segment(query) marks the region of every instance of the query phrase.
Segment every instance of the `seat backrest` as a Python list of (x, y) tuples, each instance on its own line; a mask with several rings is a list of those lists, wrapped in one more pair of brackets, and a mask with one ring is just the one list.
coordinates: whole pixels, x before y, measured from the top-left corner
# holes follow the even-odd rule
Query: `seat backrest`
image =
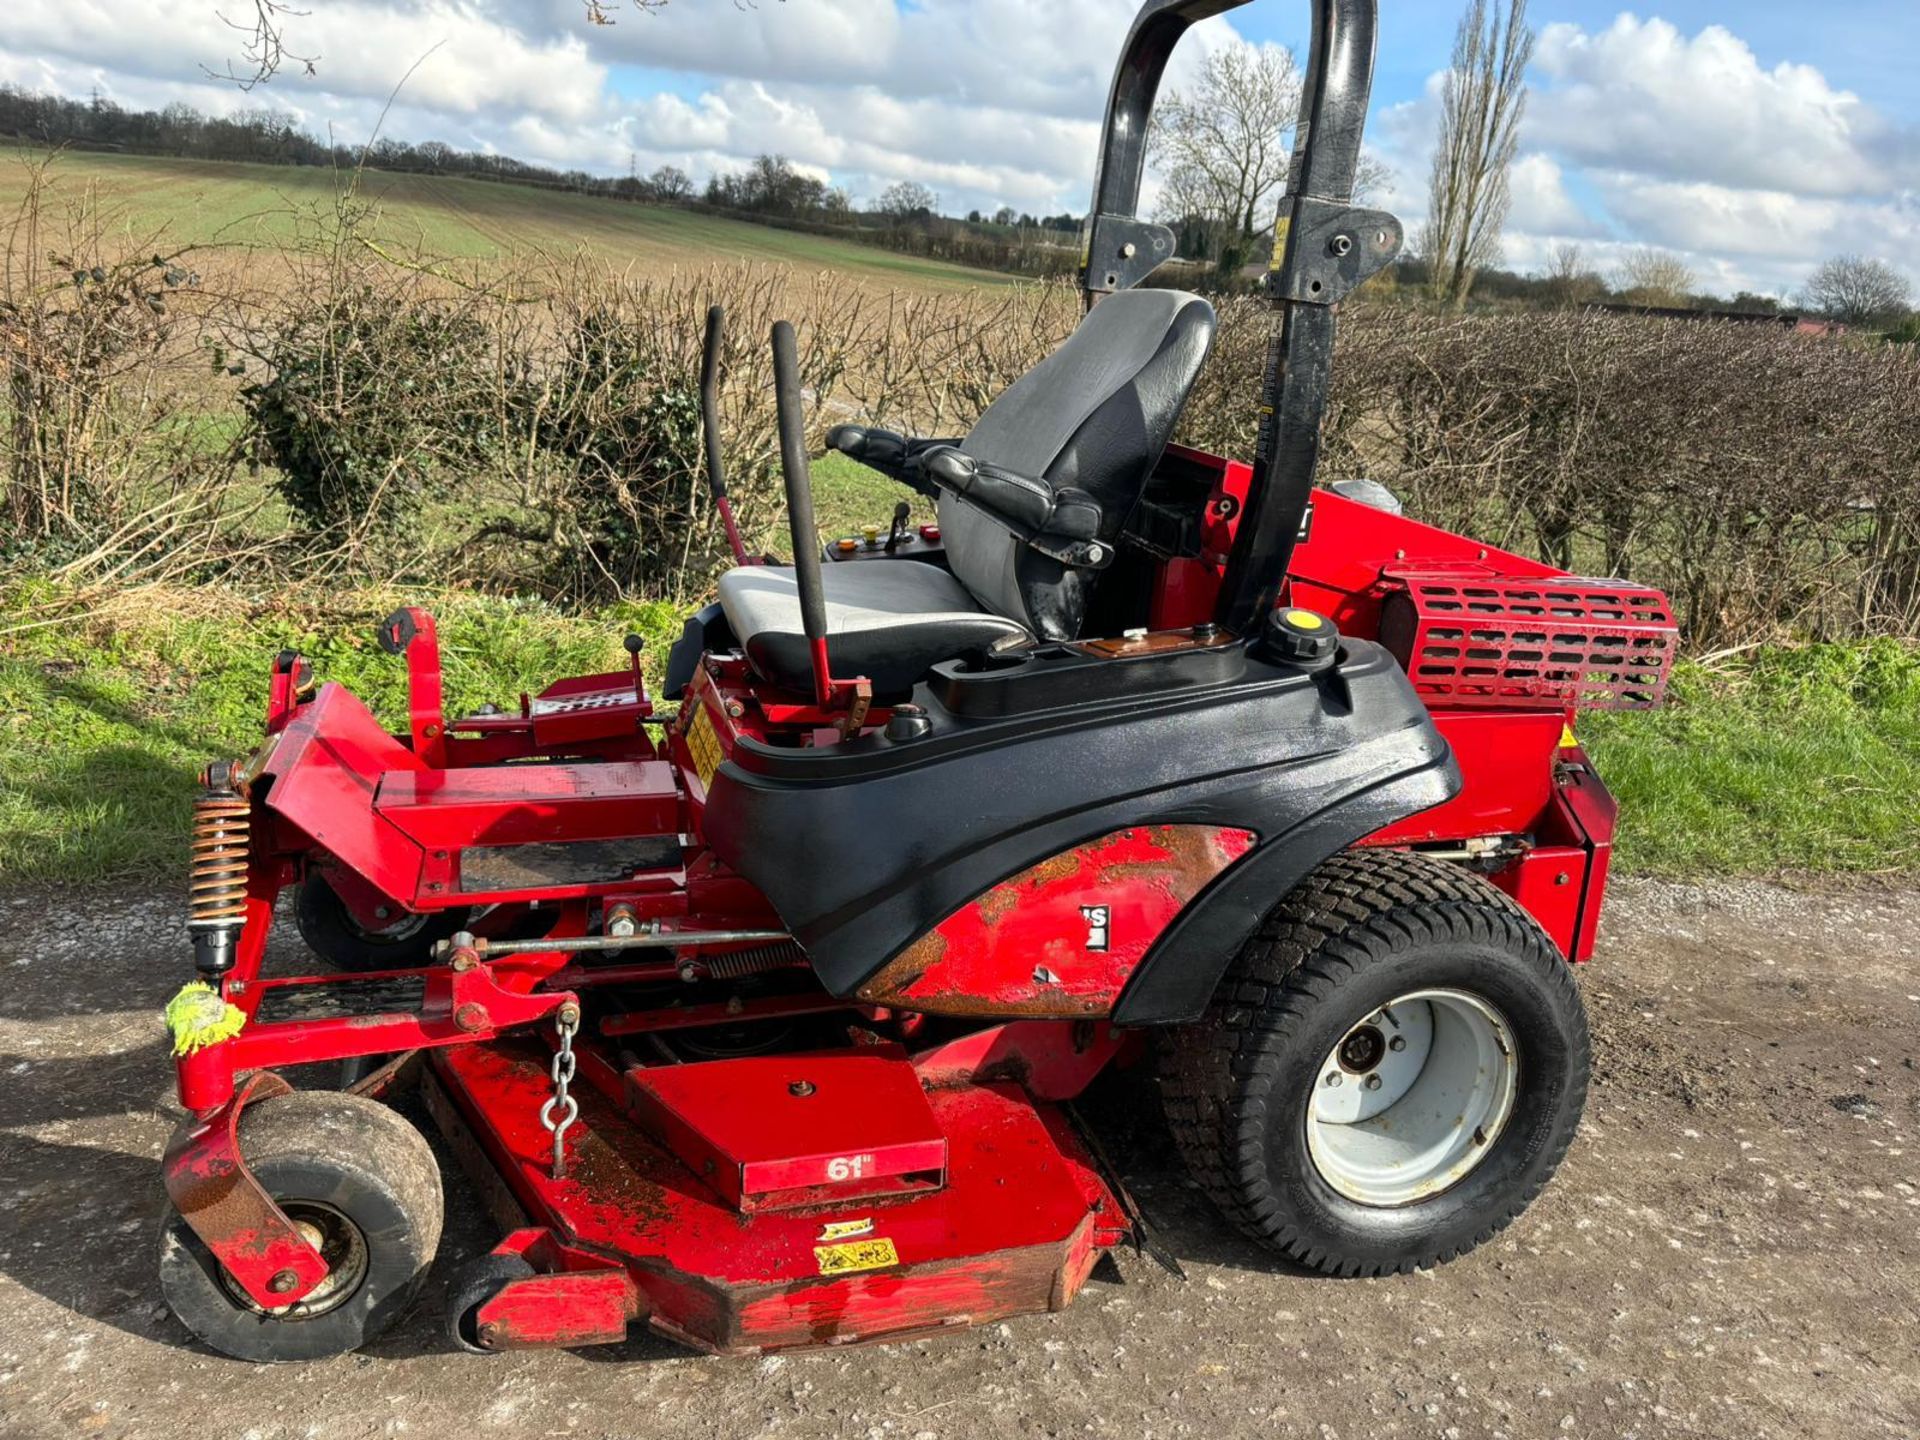
[[(959, 448), (983, 461), (1090, 493), (1103, 508), (1102, 540), (1113, 543), (1157, 464), (1213, 341), (1214, 309), (1200, 296), (1169, 290), (1128, 290), (1108, 296), (1091, 310), (1062, 346), (994, 399)], [(1029, 548), (988, 515), (947, 495), (938, 502), (941, 528), (952, 570), (982, 605), (1026, 625), (1041, 639), (1071, 639), (1077, 635), (1095, 572), (1071, 569)]]

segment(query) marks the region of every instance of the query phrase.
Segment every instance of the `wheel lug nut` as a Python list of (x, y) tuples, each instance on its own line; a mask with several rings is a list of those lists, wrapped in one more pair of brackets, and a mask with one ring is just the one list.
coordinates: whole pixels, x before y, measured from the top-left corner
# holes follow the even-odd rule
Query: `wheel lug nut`
[(1389, 1042), (1389, 1048), (1393, 1051), (1397, 1052), (1402, 1051), (1406, 1048), (1407, 1043), (1405, 1038), (1401, 1036), (1393, 1036)]
[(1325, 1084), (1330, 1087), (1339, 1087), (1343, 1082), (1343, 1078), (1340, 1072), (1336, 1071), (1329, 1073), (1325, 1078)]
[(1382, 1083), (1381, 1077), (1377, 1074), (1367, 1075), (1363, 1083), (1364, 1087), (1368, 1090), (1376, 1090), (1380, 1088)]

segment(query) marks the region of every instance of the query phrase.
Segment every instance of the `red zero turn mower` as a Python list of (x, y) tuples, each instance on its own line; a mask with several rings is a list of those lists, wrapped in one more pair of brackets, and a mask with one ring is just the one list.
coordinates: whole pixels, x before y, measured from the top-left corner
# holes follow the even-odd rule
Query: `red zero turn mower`
[[(560, 680), (513, 712), (446, 717), (432, 619), (406, 609), (382, 628), (412, 681), (408, 733), (396, 735), (294, 653), (274, 661), (265, 741), (248, 759), (210, 766), (196, 824), (192, 930), (199, 977), (170, 1006), (186, 1120), (166, 1153), (162, 1285), (177, 1316), (213, 1348), (258, 1361), (318, 1357), (356, 1348), (397, 1316), (433, 1260), (442, 1222), (441, 1176), (425, 1139), (379, 1098), (411, 1080), (505, 1235), (452, 1284), (451, 1333), (475, 1350), (614, 1342), (636, 1324), (710, 1352), (739, 1353), (917, 1335), (1066, 1306), (1106, 1249), (1146, 1241), (1141, 1215), (1064, 1107), (1108, 1067), (1152, 1054), (1177, 1147), (1223, 1216), (1280, 1255), (1333, 1275), (1395, 1272), (1456, 1257), (1507, 1225), (1551, 1176), (1575, 1131), (1587, 1086), (1589, 1037), (1570, 967), (1593, 947), (1616, 810), (1569, 728), (1575, 709), (1657, 703), (1676, 644), (1668, 603), (1655, 591), (1584, 579), (1403, 518), (1375, 487), (1312, 489), (1338, 302), (1399, 252), (1399, 222), (1350, 203), (1374, 54), (1375, 0), (1319, 0), (1272, 298), (1278, 310), (1252, 466), (1167, 444), (1215, 329), (1205, 299), (1137, 285), (1173, 251), (1169, 231), (1134, 216), (1156, 83), (1180, 34), (1234, 0), (1149, 0), (1131, 29), (1109, 98), (1078, 331), (957, 438), (925, 439), (842, 425), (828, 443), (937, 501), (939, 525), (819, 547), (790, 328), (772, 333), (795, 565), (740, 562), (674, 648), (658, 713), (638, 669)], [(260, 966), (278, 895), (287, 888), (324, 973), (263, 979)], [(279, 1067), (390, 1056), (346, 1091), (293, 1091)], [(709, 474), (725, 512), (709, 405)]]

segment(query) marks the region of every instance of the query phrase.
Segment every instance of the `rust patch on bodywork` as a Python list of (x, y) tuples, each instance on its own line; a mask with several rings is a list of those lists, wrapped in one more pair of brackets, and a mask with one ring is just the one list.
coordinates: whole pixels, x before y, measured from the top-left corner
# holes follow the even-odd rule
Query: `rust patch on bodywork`
[(981, 1016), (1080, 1018), (1105, 1016), (1155, 940), (1197, 894), (1251, 849), (1257, 837), (1247, 830), (1200, 825), (1154, 825), (1115, 831), (1030, 866), (958, 909), (899, 953), (858, 991), (860, 999), (914, 1011)]

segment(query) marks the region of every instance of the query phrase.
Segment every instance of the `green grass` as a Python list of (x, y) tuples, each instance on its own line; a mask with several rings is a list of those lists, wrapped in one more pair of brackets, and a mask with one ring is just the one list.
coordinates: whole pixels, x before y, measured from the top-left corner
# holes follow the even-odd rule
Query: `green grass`
[[(486, 700), (513, 707), (519, 694), (564, 675), (623, 667), (625, 633), (643, 632), (656, 675), (680, 618), (668, 604), (627, 605), (579, 616), (536, 601), (364, 592), (318, 604), (251, 601), (236, 592), (141, 592), (56, 624), (41, 624), (57, 596), (40, 586), (0, 594), (0, 882), (83, 883), (178, 874), (196, 770), (209, 758), (241, 754), (258, 739), (270, 656), (289, 645), (310, 656), (320, 677), (348, 684), (393, 728), (404, 726), (405, 666), (372, 643), (372, 626), (404, 598), (429, 604), (439, 618), (450, 711), (463, 714)], [(1763, 651), (1733, 670), (1681, 666), (1666, 710), (1583, 716), (1578, 731), (1622, 805), (1619, 871), (1683, 877), (1920, 871), (1920, 838), (1911, 798), (1920, 791), (1920, 650), (1892, 642)], [(841, 461), (816, 466), (825, 533), (850, 533), (864, 520), (885, 521), (902, 489)]]
[[(0, 669), (0, 880), (82, 882), (179, 873), (196, 772), (209, 759), (243, 754), (259, 741), (270, 658), (281, 648), (296, 647), (311, 658), (319, 678), (348, 684), (391, 728), (405, 728), (405, 666), (372, 643), (373, 626), (403, 598), (377, 592), (350, 596), (321, 608), (280, 603), (255, 607), (234, 593), (151, 594), (125, 599), (91, 615), (35, 626), (46, 593), (20, 589), (1, 602)], [(628, 662), (620, 641), (629, 630), (646, 634), (656, 665), (679, 628), (679, 615), (667, 604), (624, 606), (590, 617), (569, 616), (541, 603), (455, 595), (424, 598), (438, 616), (449, 712), (466, 714), (488, 699), (513, 709), (521, 692), (565, 675), (623, 668)]]
[(867, 524), (876, 524), (886, 531), (897, 504), (904, 499), (913, 506), (912, 524), (930, 523), (935, 519), (933, 503), (921, 495), (837, 452), (831, 452), (811, 462), (811, 478), (817, 518), (823, 533), (830, 537), (856, 534)]
[[(372, 643), (373, 626), (400, 603), (425, 603), (438, 617), (449, 711), (459, 715), (489, 700), (513, 708), (520, 694), (566, 675), (625, 667), (621, 640), (631, 630), (647, 636), (649, 670), (657, 684), (667, 648), (679, 632), (680, 613), (665, 603), (622, 605), (582, 617), (540, 602), (455, 593), (436, 597), (369, 591), (318, 604), (286, 600), (258, 603), (236, 592), (154, 592), (113, 601), (95, 613), (44, 623), (63, 597), (41, 584), (0, 592), (0, 880), (69, 882), (169, 875), (179, 871), (196, 772), (211, 758), (242, 754), (258, 742), (270, 658), (282, 648), (298, 648), (313, 661), (319, 678), (346, 683), (392, 728), (405, 728), (405, 667)], [(833, 536), (887, 521), (904, 488), (837, 454), (814, 464), (819, 519)]]
[[(361, 176), (359, 195), (378, 209), (372, 230), (388, 244), (445, 258), (485, 259), (535, 249), (569, 251), (583, 245), (607, 262), (656, 269), (748, 261), (827, 270), (888, 287), (956, 289), (1016, 283), (1014, 277), (895, 253), (868, 246), (679, 210), (510, 184), (368, 171)], [(54, 201), (77, 200), (91, 188), (114, 224), (146, 245), (224, 245), (285, 249), (331, 212), (349, 176), (325, 169), (71, 153), (53, 163)], [(15, 209), (26, 191), (29, 171), (23, 159), (0, 157), (0, 214)]]
[(1659, 712), (1588, 715), (1577, 728), (1622, 808), (1620, 863), (1629, 872), (1682, 877), (1729, 874), (1913, 872), (1920, 869), (1920, 824), (1916, 824), (1914, 796), (1920, 793), (1920, 651), (1908, 644), (1883, 640), (1869, 644), (1780, 648), (1758, 652), (1734, 669), (1710, 673), (1690, 664), (1679, 667), (1669, 705)]

